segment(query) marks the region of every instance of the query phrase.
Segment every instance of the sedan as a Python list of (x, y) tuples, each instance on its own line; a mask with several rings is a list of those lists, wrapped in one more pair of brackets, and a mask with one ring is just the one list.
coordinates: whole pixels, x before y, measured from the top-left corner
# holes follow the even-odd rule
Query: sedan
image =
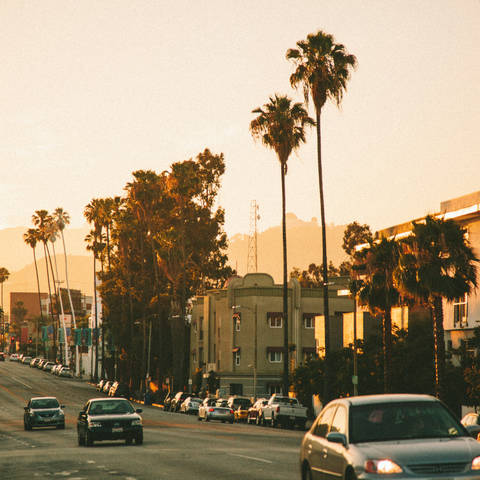
[(65, 429), (65, 416), (63, 410), (64, 406), (59, 404), (58, 400), (54, 397), (35, 397), (30, 399), (26, 407), (24, 407), (24, 430), (30, 430), (34, 427), (55, 427), (59, 429)]
[(143, 430), (142, 419), (139, 414), (143, 411), (140, 409), (135, 409), (129, 401), (123, 398), (96, 398), (88, 400), (78, 417), (77, 427), (78, 445), (92, 446), (95, 441), (110, 440), (125, 440), (127, 445), (131, 444), (134, 440), (137, 445), (143, 444)]
[(428, 479), (480, 479), (480, 445), (467, 431), (442, 402), (430, 395), (377, 395), (353, 397), (334, 400), (326, 405), (304, 437), (300, 448), (300, 470), (302, 480), (332, 478), (354, 480), (386, 478), (423, 480)]
[(463, 417), (461, 421), (462, 425), (464, 425), (472, 437), (477, 437), (479, 433), (480, 435), (480, 414), (471, 412), (467, 414)]
[(181, 404), (180, 408), (180, 412), (188, 414), (192, 414), (194, 415), (198, 414), (199, 406), (202, 402), (203, 401), (199, 398), (193, 397), (189, 397)]
[(206, 421), (215, 420), (222, 421), (222, 423), (228, 422), (233, 424), (234, 420), (234, 412), (231, 408), (227, 407), (220, 406), (218, 401), (215, 401), (215, 399), (210, 399), (208, 398), (200, 405), (198, 413), (198, 420), (200, 421), (204, 419)]

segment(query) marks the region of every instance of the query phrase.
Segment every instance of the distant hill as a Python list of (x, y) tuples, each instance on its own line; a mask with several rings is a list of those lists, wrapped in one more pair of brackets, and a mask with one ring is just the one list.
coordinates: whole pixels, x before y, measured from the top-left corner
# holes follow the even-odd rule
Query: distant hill
[[(6, 313), (10, 311), (9, 296), (10, 291), (23, 292), (36, 292), (37, 288), (32, 251), (23, 241), (23, 234), (28, 228), (20, 227), (0, 230), (0, 266), (8, 269), (11, 274), (9, 279), (4, 285), (4, 304)], [(294, 214), (288, 213), (287, 220), (288, 273), (295, 267), (306, 269), (310, 263), (320, 264), (322, 260), (321, 237), (321, 228), (315, 218), (308, 222), (298, 219)], [(82, 229), (67, 229), (65, 233), (68, 256), (68, 264), (70, 288), (79, 289), (85, 294), (93, 295), (93, 258), (86, 250), (84, 239), (89, 230), (86, 226)], [(282, 240), (281, 227), (277, 226), (258, 233), (258, 271), (268, 273), (273, 276), (276, 282), (282, 282)], [(239, 234), (230, 239), (228, 249), (229, 263), (241, 275), (247, 274), (248, 236)], [(347, 257), (341, 247), (345, 226), (328, 225), (327, 230), (327, 246), (328, 258), (337, 266)], [(39, 245), (36, 250), (40, 276), (41, 292), (48, 292), (45, 262), (42, 249)], [(63, 249), (60, 239), (56, 243), (57, 260), (60, 279), (65, 281)]]
[[(305, 270), (310, 263), (322, 264), (321, 228), (315, 217), (309, 222), (298, 219), (293, 213), (288, 213), (286, 217), (287, 233), (287, 253), (288, 273), (295, 267)], [(282, 236), (281, 227), (277, 226), (266, 230), (257, 234), (257, 248), (258, 272), (266, 272), (272, 275), (276, 282), (281, 282), (283, 274), (282, 245)], [(230, 239), (228, 252), (229, 256), (229, 262), (232, 268), (236, 268), (239, 274), (243, 275), (247, 273), (248, 245), (248, 235), (236, 235)], [(341, 246), (343, 241), (343, 236), (346, 225), (328, 225), (326, 229), (327, 235), (327, 246), (328, 262), (332, 261), (337, 268), (347, 257)]]

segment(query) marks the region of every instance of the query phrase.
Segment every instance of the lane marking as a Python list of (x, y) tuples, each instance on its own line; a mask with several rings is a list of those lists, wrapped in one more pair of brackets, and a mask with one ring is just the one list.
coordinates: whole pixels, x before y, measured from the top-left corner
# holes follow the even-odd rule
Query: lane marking
[(24, 383), (15, 377), (11, 376), (10, 378), (16, 381), (22, 385), (30, 389), (33, 389), (33, 387), (29, 385)]
[(251, 460), (272, 464), (274, 462), (265, 459), (254, 457), (239, 454), (229, 453), (227, 454), (229, 455), (239, 457)]

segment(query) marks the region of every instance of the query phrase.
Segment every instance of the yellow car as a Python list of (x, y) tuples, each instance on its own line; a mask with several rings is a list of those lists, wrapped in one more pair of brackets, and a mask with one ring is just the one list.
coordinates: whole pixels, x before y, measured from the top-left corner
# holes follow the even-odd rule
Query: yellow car
[(233, 396), (228, 399), (228, 405), (234, 412), (234, 417), (236, 422), (246, 422), (248, 417), (248, 410), (252, 404), (250, 399), (246, 397)]

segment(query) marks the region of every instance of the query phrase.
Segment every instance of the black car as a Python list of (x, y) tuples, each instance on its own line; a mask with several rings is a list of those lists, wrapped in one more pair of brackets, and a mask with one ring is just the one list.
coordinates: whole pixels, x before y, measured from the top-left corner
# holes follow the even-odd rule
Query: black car
[(140, 409), (135, 409), (129, 401), (123, 398), (95, 398), (89, 400), (79, 414), (77, 424), (78, 444), (90, 446), (96, 441), (109, 440), (125, 440), (126, 444), (130, 444), (134, 441), (138, 445), (143, 443), (143, 430), (142, 419), (139, 414), (143, 411)]
[(59, 404), (58, 400), (54, 397), (32, 397), (29, 401), (26, 407), (24, 407), (24, 430), (30, 430), (34, 427), (55, 427), (59, 429), (65, 429), (65, 416), (63, 410), (64, 406)]

